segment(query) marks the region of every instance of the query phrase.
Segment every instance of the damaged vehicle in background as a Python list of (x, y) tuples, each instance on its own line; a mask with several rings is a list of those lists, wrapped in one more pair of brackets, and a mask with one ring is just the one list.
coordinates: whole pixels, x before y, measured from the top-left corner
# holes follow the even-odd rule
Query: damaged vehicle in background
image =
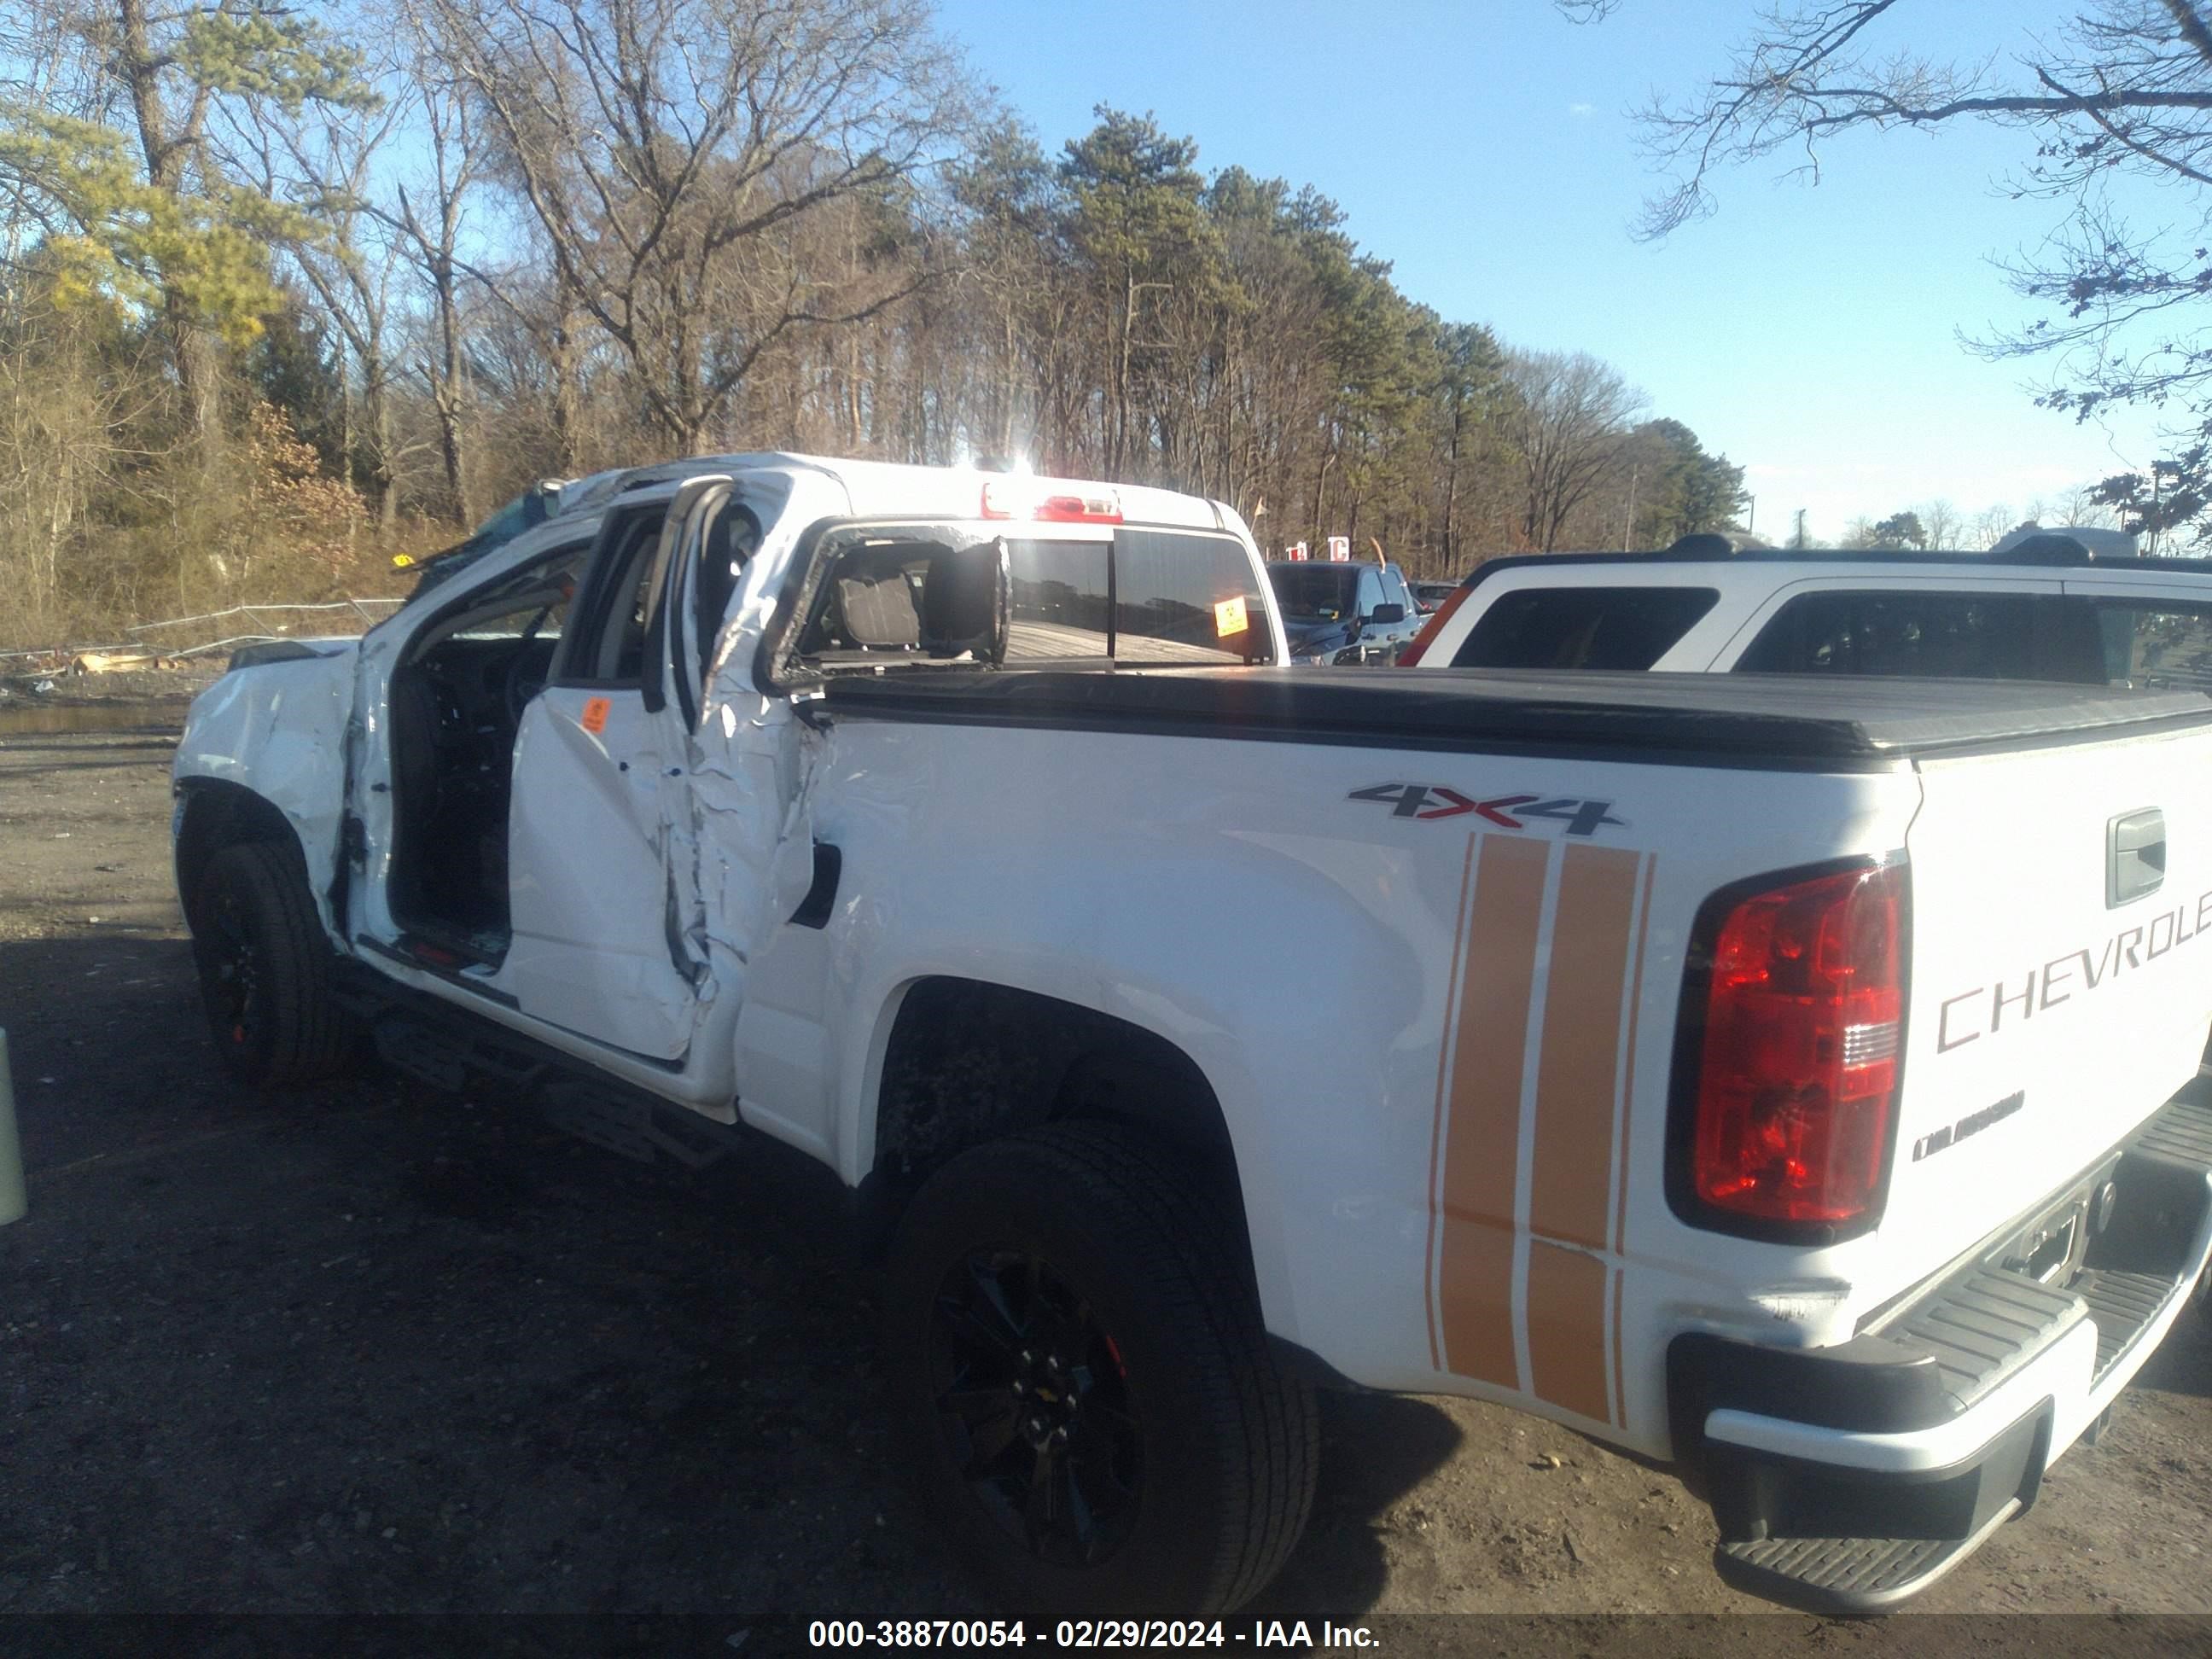
[(390, 1066), (444, 1088), (497, 1079), (611, 1147), (699, 1158), (757, 1131), (835, 1170), (882, 1265), (883, 1371), (932, 1522), (995, 1608), (1212, 1618), (1256, 1595), (1296, 1545), (1316, 1490), (1317, 1382), (1494, 1400), (1678, 1468), (1714, 1505), (1729, 1582), (1799, 1606), (1870, 1612), (1916, 1592), (2037, 1498), (2045, 1467), (2097, 1425), (2178, 1316), (2212, 1246), (2212, 1102), (2197, 1074), (2212, 994), (2212, 702), (2042, 685), (1295, 670), (1257, 550), (1227, 507), (1156, 490), (767, 454), (703, 459), (624, 477), (428, 591), (361, 640), (252, 652), (195, 703), (176, 761), (175, 867), (214, 1043), (237, 1079), (268, 1089), (326, 1076), (371, 1042)]

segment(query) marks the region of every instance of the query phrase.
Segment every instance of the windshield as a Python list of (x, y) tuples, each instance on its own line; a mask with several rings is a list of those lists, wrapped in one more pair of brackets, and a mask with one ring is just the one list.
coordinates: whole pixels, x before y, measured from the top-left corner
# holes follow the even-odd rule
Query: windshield
[(1357, 572), (1343, 563), (1273, 563), (1267, 567), (1271, 582), (1286, 618), (1335, 622), (1352, 613), (1355, 603)]
[(1047, 536), (1024, 526), (935, 524), (858, 527), (836, 534), (824, 546), (827, 566), (816, 588), (797, 653), (822, 669), (933, 663), (1035, 666), (1050, 664), (1244, 665), (1273, 660), (1267, 597), (1257, 592), (1246, 546), (1231, 535), (1123, 526)]

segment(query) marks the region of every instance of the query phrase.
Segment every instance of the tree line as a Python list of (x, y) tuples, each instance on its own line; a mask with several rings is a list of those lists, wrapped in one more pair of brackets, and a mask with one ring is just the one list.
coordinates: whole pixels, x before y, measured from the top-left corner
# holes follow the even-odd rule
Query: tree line
[(783, 448), (932, 463), (1023, 457), (1040, 470), (1167, 484), (1230, 501), (1269, 549), (1338, 533), (1432, 576), (1510, 550), (1656, 544), (1735, 521), (1743, 473), (1589, 354), (1524, 349), (1407, 296), (1327, 197), (1232, 165), (1202, 170), (1196, 146), (1144, 115), (1100, 106), (1093, 127), (1050, 152), (976, 81), (921, 0), (380, 0), (340, 9), (262, 0), (27, 0), (0, 23), (0, 633), (18, 641), (226, 599), (360, 587), (398, 549), (437, 544), (537, 479), (713, 450)]
[(2172, 551), (2171, 537), (2156, 527), (2128, 523), (2126, 514), (2106, 500), (2102, 483), (2081, 483), (2074, 489), (2031, 499), (2021, 509), (2000, 501), (1969, 514), (1945, 497), (1936, 497), (1878, 518), (1861, 514), (1847, 520), (1840, 532), (1826, 537), (1800, 512), (1773, 545), (1791, 549), (1832, 547), (1853, 550), (1987, 552), (2014, 532), (2063, 531), (2077, 527), (2134, 530), (2142, 551), (2150, 554)]

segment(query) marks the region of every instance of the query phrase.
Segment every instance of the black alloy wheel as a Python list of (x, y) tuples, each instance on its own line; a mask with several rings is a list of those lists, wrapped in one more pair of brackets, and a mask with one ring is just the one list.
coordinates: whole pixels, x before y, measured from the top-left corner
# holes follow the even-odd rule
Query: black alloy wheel
[(1110, 1556), (1127, 1536), (1135, 1516), (1143, 1471), (1141, 1443), (1120, 1351), (1087, 1301), (1041, 1257), (1018, 1250), (987, 1249), (974, 1253), (948, 1273), (935, 1305), (932, 1345), (939, 1427), (969, 1489), (987, 1513), (1040, 1560), (1072, 1568), (1091, 1565)]
[(906, 1454), (932, 1522), (994, 1613), (1047, 1617), (1214, 1617), (1246, 1602), (1273, 1577), (1298, 1537), (1310, 1509), (1318, 1453), (1318, 1420), (1311, 1388), (1285, 1368), (1262, 1322), (1235, 1189), (1188, 1151), (1114, 1123), (1073, 1121), (989, 1140), (950, 1158), (928, 1178), (907, 1207), (886, 1262), (883, 1300), (885, 1372)]

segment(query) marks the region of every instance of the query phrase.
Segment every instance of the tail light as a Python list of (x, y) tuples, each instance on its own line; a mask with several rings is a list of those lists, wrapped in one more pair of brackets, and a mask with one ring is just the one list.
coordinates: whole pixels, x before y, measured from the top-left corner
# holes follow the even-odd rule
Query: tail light
[(1397, 666), (1410, 667), (1419, 664), (1426, 651), (1456, 611), (1466, 600), (1472, 589), (1463, 584), (1455, 589), (1431, 616), (1409, 645), (1403, 649), (1397, 660)]
[(1680, 1103), (1686, 1109), (1686, 1134), (1678, 1133), (1677, 1191), (1686, 1186), (1700, 1224), (1782, 1237), (1834, 1237), (1870, 1227), (1877, 1217), (1899, 1084), (1904, 1009), (1907, 875), (1902, 863), (1828, 872), (1743, 896), (1740, 889), (1717, 896), (1702, 919), (1692, 974), (1703, 973), (1704, 1020), (1686, 1034)]

